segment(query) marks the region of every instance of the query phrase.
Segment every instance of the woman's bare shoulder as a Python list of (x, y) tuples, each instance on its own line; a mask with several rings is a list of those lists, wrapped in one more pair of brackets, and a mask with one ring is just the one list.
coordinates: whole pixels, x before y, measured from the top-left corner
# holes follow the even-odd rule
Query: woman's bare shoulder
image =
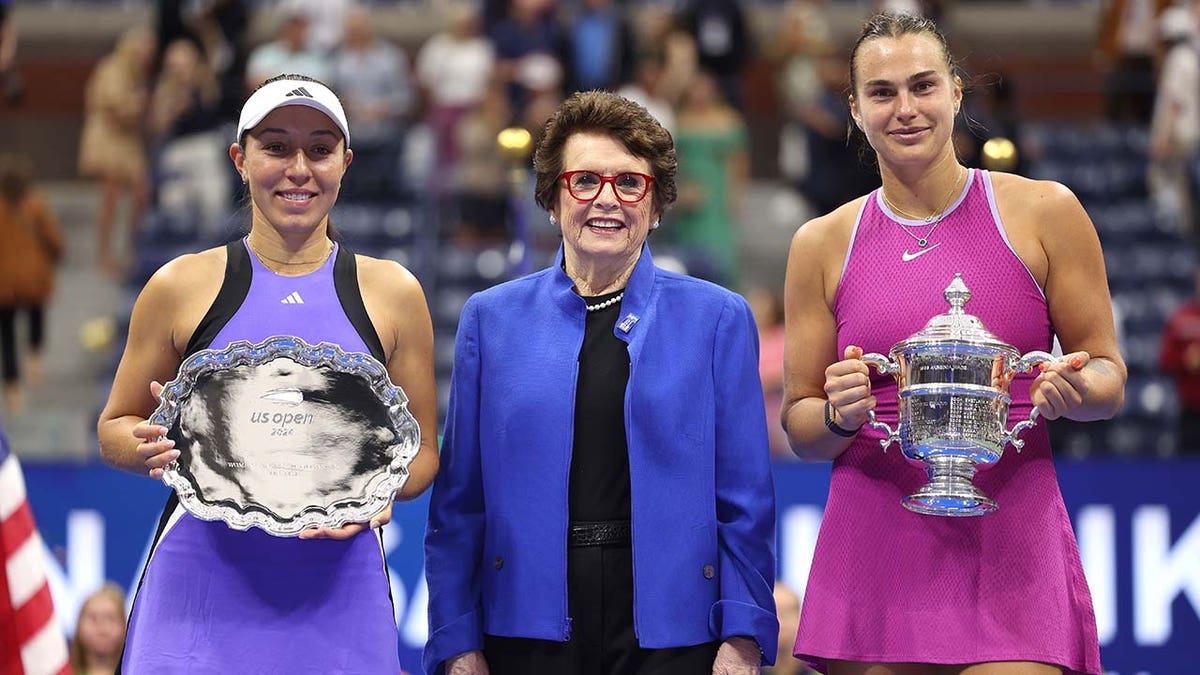
[(1019, 238), (1025, 233), (1035, 237), (1044, 246), (1051, 240), (1069, 240), (1077, 236), (1095, 237), (1095, 228), (1078, 198), (1068, 187), (1055, 181), (1032, 179), (1012, 174), (992, 173), (992, 179), (997, 208), (1010, 233)]
[(381, 320), (390, 317), (410, 317), (427, 311), (425, 295), (419, 280), (407, 268), (395, 261), (356, 254), (356, 261), (358, 269), (359, 286), (369, 313), (374, 317)]
[(227, 255), (224, 246), (179, 256), (167, 262), (152, 275), (143, 289), (142, 294), (198, 294), (209, 288), (218, 289), (223, 281)]
[(222, 245), (212, 249), (207, 249), (173, 258), (156, 271), (148, 283), (157, 283), (157, 285), (184, 286), (203, 281), (216, 274), (219, 279), (223, 279), (226, 265), (226, 251)]
[(402, 295), (416, 291), (420, 291), (420, 284), (416, 277), (406, 268), (396, 261), (371, 257), (366, 255), (356, 254), (356, 262), (359, 272), (360, 287), (367, 291), (375, 289), (393, 297), (397, 294)]
[(197, 325), (218, 294), (224, 279), (226, 254), (222, 247), (180, 256), (171, 260), (156, 271), (143, 287), (134, 306), (130, 331), (130, 342), (135, 339), (152, 342), (160, 338), (170, 341), (178, 354), (182, 354)]
[(1046, 210), (1070, 208), (1078, 206), (1078, 200), (1071, 190), (1059, 182), (1048, 180), (1034, 179), (1010, 173), (991, 172), (991, 179), (998, 206), (1013, 208), (1025, 208), (1032, 209), (1040, 213)]
[(359, 285), (365, 307), (383, 343), (384, 352), (389, 353), (401, 346), (410, 346), (432, 341), (432, 330), (424, 292), (418, 279), (407, 269), (398, 262), (361, 255), (356, 255)]
[(844, 251), (848, 247), (855, 222), (867, 196), (863, 196), (846, 203), (830, 212), (813, 218), (802, 225), (793, 236), (792, 246), (794, 250), (798, 248), (809, 250), (816, 248), (823, 252)]

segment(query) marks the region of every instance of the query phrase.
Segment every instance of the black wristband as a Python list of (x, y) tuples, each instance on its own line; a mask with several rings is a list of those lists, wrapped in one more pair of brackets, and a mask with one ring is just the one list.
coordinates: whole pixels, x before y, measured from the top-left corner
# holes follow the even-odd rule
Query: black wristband
[(833, 433), (841, 437), (852, 438), (858, 433), (859, 428), (851, 430), (846, 429), (838, 425), (834, 419), (834, 410), (830, 401), (826, 400), (824, 408), (824, 422), (826, 427)]

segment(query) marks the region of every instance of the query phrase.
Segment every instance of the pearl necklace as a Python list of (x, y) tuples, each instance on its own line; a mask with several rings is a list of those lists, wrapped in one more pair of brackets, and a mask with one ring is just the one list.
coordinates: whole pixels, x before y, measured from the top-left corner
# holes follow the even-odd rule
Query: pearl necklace
[(585, 305), (587, 311), (590, 312), (601, 310), (618, 303), (622, 300), (624, 292), (622, 292), (611, 298), (593, 305)]
[(885, 191), (880, 187), (880, 194), (885, 204), (895, 213), (911, 220), (922, 220), (931, 226), (923, 237), (916, 234), (910, 230), (902, 223), (897, 222), (901, 229), (918, 243), (919, 247), (923, 248), (927, 246), (930, 237), (947, 214), (947, 211), (956, 194), (960, 189), (957, 177), (941, 210), (935, 212), (924, 218), (916, 217), (896, 207), (888, 198)]

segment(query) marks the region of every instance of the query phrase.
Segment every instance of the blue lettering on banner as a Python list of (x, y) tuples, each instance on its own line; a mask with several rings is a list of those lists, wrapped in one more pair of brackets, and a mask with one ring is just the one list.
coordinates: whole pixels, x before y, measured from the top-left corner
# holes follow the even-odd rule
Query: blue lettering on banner
[[(1095, 606), (1102, 659), (1109, 675), (1170, 675), (1195, 671), (1195, 645), (1200, 643), (1200, 504), (1192, 486), (1200, 485), (1200, 461), (1127, 462), (1101, 461), (1058, 462), (1057, 471)], [(23, 463), (29, 499), (46, 547), (50, 580), (59, 616), (67, 633), (73, 632), (79, 602), (105, 578), (131, 589), (136, 584), (168, 489), (160, 483), (96, 465), (27, 463)], [(383, 534), (400, 634), (401, 664), (409, 672), (420, 672), (420, 650), (428, 636), (422, 543), (428, 495), (412, 502), (398, 503)], [(829, 482), (829, 465), (777, 463), (774, 477), (779, 508), (779, 577), (802, 592), (807, 578)]]

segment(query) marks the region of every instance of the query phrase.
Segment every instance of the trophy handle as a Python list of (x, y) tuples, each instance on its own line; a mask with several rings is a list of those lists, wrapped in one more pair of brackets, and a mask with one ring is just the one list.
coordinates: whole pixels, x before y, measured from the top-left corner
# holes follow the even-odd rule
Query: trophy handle
[[(1024, 441), (1016, 437), (1027, 428), (1035, 425), (1039, 414), (1038, 408), (1034, 407), (1031, 411), (1029, 418), (1018, 423), (1010, 430), (1005, 431), (1002, 436), (1002, 443), (1010, 443), (1019, 453), (1024, 445)], [(1050, 362), (1056, 360), (1053, 355), (1045, 351), (1035, 350), (1024, 355), (1014, 364), (1014, 368), (1017, 372), (1028, 373), (1037, 365), (1044, 362)]]
[[(861, 360), (871, 366), (875, 366), (879, 373), (885, 375), (895, 375), (899, 368), (898, 364), (885, 355), (877, 353), (869, 353), (862, 356)], [(879, 441), (885, 453), (892, 442), (899, 442), (899, 426), (894, 430), (888, 425), (877, 420), (874, 410), (869, 410), (868, 415), (868, 425), (885, 433), (885, 437)]]
[(1027, 353), (1013, 364), (1014, 370), (1021, 373), (1027, 373), (1040, 363), (1045, 362), (1051, 362), (1057, 359), (1053, 355), (1044, 351), (1036, 350)]
[(898, 370), (898, 364), (890, 360), (888, 357), (878, 353), (869, 353), (862, 356), (861, 360), (868, 364), (876, 367), (880, 374), (889, 375), (894, 375)]
[(889, 445), (900, 440), (899, 435), (899, 427), (894, 430), (887, 424), (877, 420), (874, 409), (868, 411), (868, 424), (872, 427), (883, 431), (886, 435), (879, 442), (885, 453)]
[(1019, 453), (1024, 445), (1025, 441), (1016, 437), (1027, 428), (1035, 425), (1039, 415), (1039, 410), (1035, 407), (1033, 407), (1028, 419), (1018, 423), (1010, 430), (1005, 431), (1002, 435), (1001, 442), (1003, 444), (1007, 443), (1012, 445)]

